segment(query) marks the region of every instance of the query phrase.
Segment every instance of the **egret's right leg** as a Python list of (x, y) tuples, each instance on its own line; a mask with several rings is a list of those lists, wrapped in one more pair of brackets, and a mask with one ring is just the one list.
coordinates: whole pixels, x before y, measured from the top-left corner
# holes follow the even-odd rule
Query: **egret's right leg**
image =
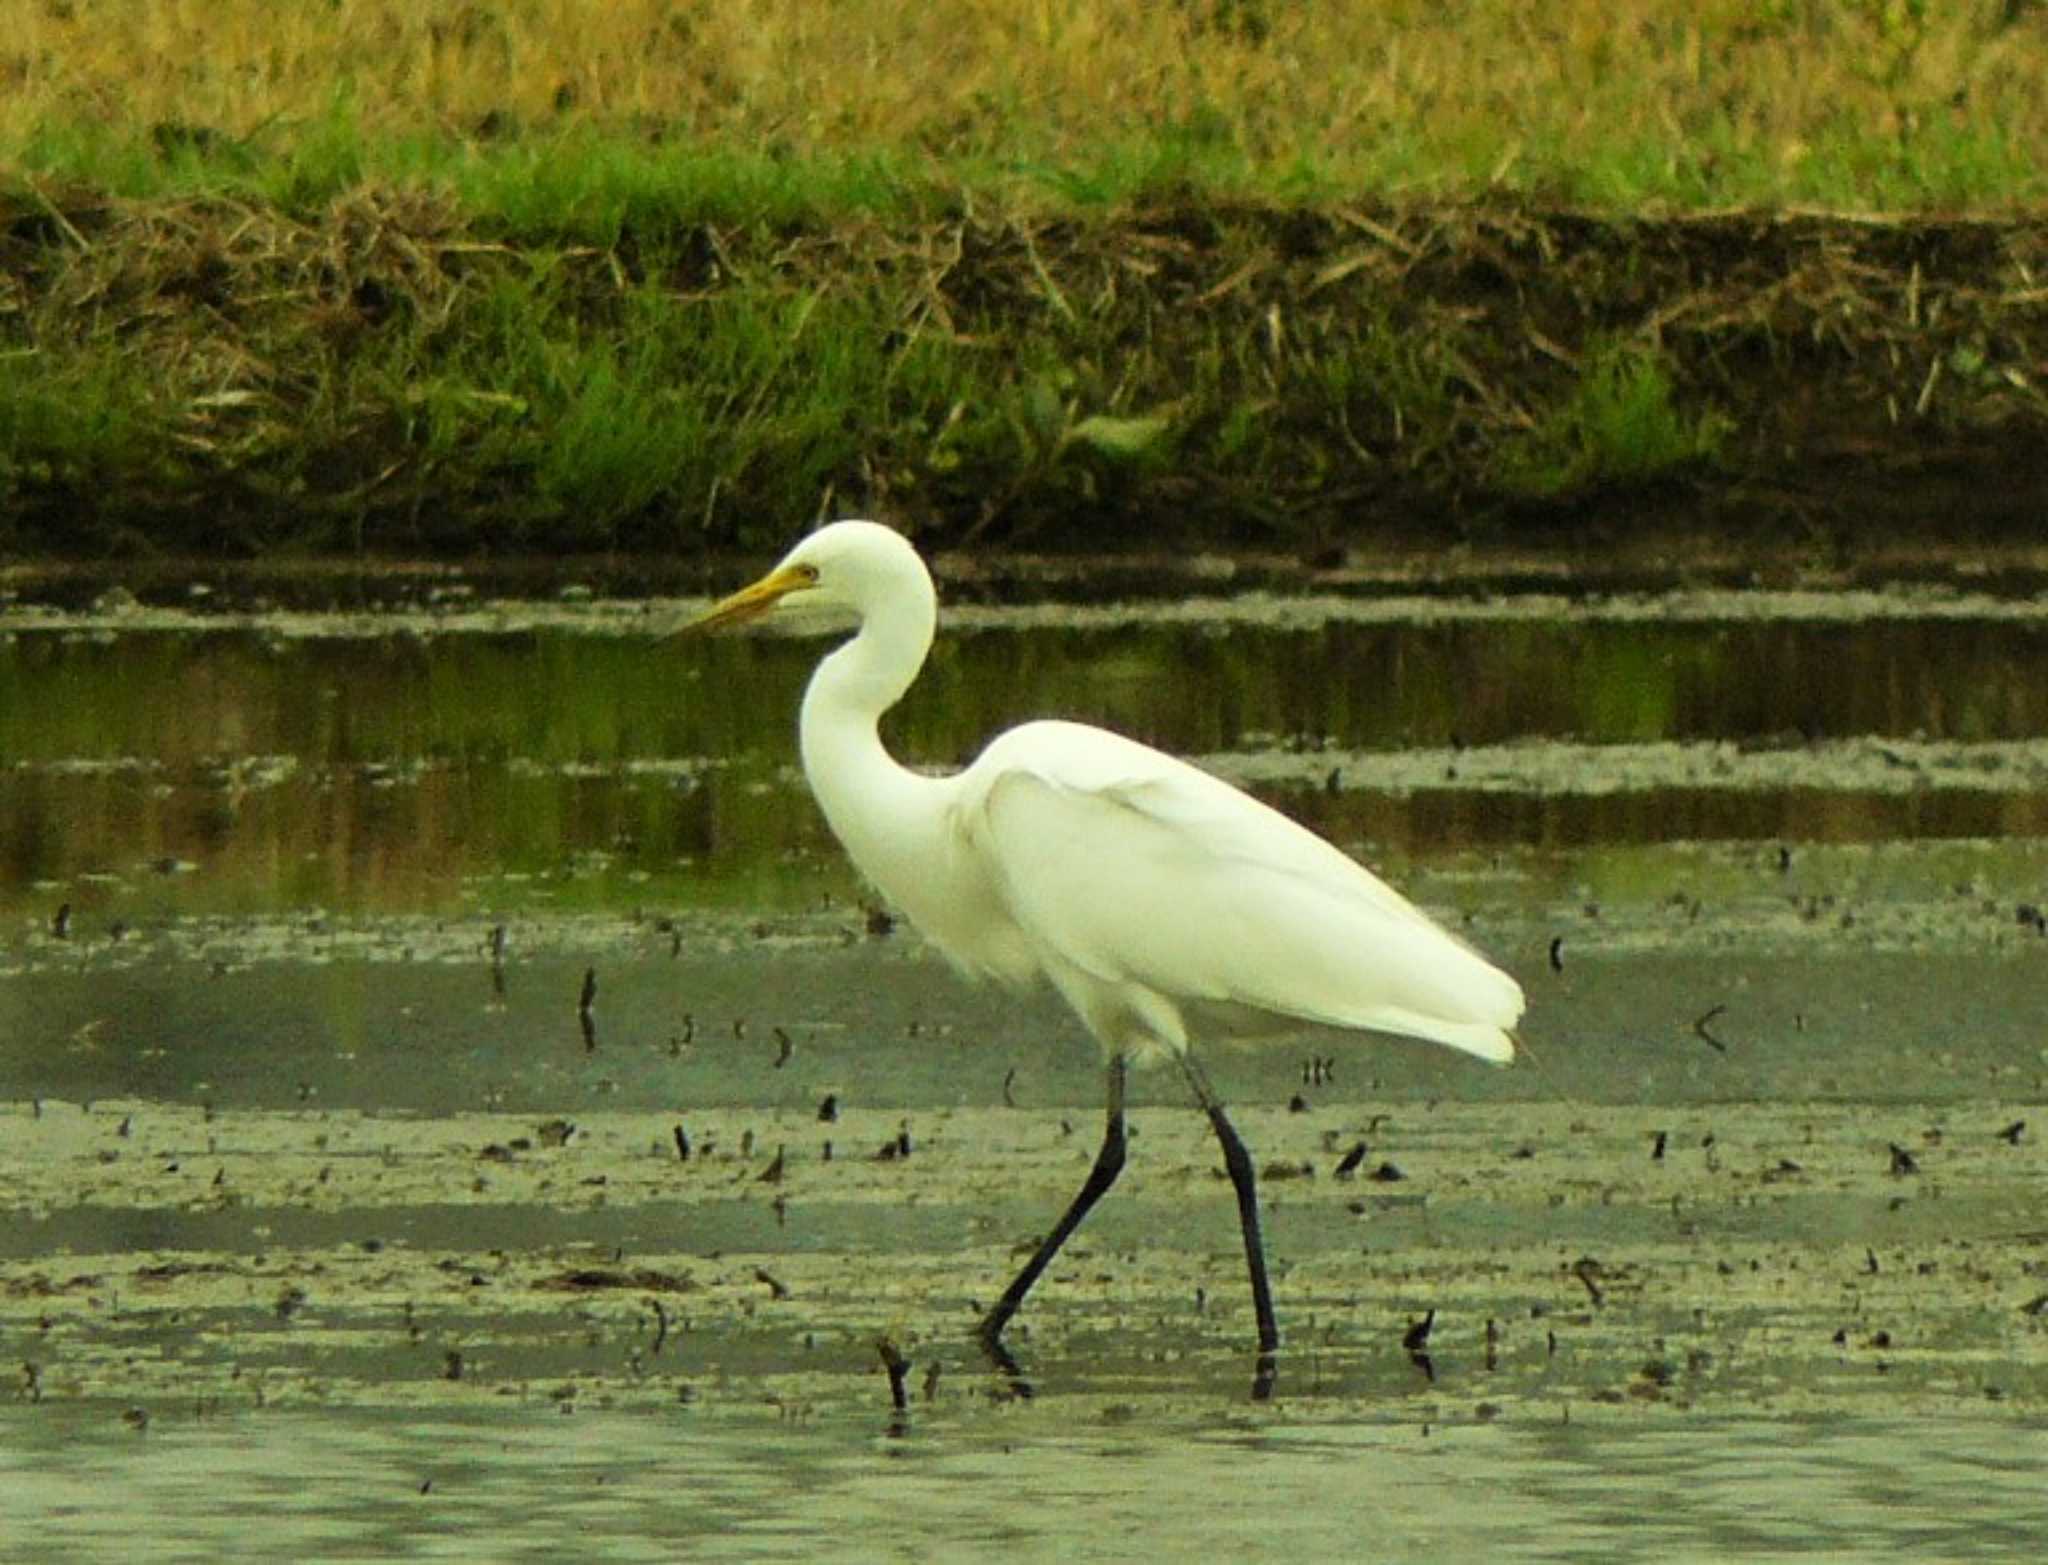
[(1221, 1149), (1237, 1200), (1259, 1338), (1259, 1366), (1253, 1389), (1254, 1398), (1263, 1400), (1271, 1391), (1279, 1339), (1266, 1269), (1254, 1167), (1251, 1157), (1231, 1123), (1221, 1101), (1193, 1056), (1183, 1053), (1181, 1062), (1186, 1078), (1209, 1119)]
[(1123, 1168), (1126, 1155), (1125, 1102), (1127, 1066), (1123, 1055), (1116, 1055), (1108, 1065), (1105, 1136), (1095, 1162), (1074, 1201), (980, 1325), (980, 1337), (985, 1348), (1005, 1371), (1014, 1376), (1018, 1371), (1000, 1346), (1001, 1333), (1041, 1274), (1102, 1195), (1110, 1188)]

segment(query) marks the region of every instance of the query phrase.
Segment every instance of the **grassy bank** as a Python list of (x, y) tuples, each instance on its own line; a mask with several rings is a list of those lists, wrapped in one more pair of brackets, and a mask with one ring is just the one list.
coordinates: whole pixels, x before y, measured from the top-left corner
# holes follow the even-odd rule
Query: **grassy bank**
[(129, 6), (107, 13), (45, 0), (0, 49), (0, 547), (19, 551), (634, 548), (771, 542), (822, 511), (887, 510), (947, 542), (1242, 541), (1318, 549), (1391, 522), (1444, 535), (1556, 523), (1598, 502), (1757, 524), (1911, 521), (1963, 493), (1996, 525), (2040, 515), (2048, 405), (2047, 178), (2029, 149), (2048, 144), (2048, 20), (2032, 5), (1843, 0), (1689, 7), (1232, 3), (980, 5), (572, 3)]

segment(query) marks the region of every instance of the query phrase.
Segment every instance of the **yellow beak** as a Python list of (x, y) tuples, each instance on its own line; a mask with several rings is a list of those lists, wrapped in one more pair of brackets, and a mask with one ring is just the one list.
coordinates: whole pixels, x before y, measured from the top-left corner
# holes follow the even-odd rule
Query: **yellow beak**
[(805, 566), (780, 566), (765, 576), (721, 600), (700, 616), (684, 625), (677, 634), (702, 632), (748, 622), (770, 613), (785, 596), (815, 585), (816, 572)]

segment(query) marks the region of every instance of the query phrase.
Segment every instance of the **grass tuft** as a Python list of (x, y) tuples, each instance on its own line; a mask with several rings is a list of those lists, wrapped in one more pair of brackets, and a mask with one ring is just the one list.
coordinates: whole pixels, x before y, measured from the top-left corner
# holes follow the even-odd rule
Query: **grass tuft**
[(176, 464), (167, 435), (144, 381), (111, 349), (52, 355), (56, 363), (44, 362), (35, 349), (0, 349), (0, 519), (17, 518), (37, 494), (58, 493), (74, 496), (134, 496), (174, 480)]
[(1715, 412), (1689, 414), (1677, 406), (1670, 369), (1660, 354), (1642, 344), (1605, 342), (1591, 348), (1567, 394), (1530, 431), (1503, 444), (1497, 455), (1497, 479), (1507, 493), (1547, 499), (1605, 487), (1646, 484), (1713, 463), (1731, 429), (1730, 421)]

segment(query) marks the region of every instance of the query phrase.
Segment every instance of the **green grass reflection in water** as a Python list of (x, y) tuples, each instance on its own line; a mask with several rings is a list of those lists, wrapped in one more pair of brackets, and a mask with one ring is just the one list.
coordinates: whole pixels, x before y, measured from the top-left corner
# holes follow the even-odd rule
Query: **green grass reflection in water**
[[(354, 638), (252, 629), (83, 633), (37, 628), (0, 640), (0, 906), (29, 911), (71, 900), (81, 912), (438, 911), (469, 905), (795, 907), (858, 894), (795, 773), (793, 711), (817, 648), (792, 640), (735, 638), (693, 644), (565, 631), (440, 635), (427, 627)], [(2042, 635), (2026, 619), (1702, 622), (1584, 618), (1349, 623), (1279, 630), (1133, 618), (1117, 624), (967, 629), (943, 636), (926, 676), (889, 726), (899, 752), (924, 765), (956, 765), (1002, 728), (1033, 714), (1096, 720), (1192, 756), (1294, 755), (1293, 779), (1260, 789), (1347, 846), (1387, 862), (1509, 849), (1567, 849), (1699, 839), (1869, 841), (1892, 837), (2042, 836), (2048, 805), (2040, 791), (1733, 790), (1668, 785), (1552, 792), (1470, 788), (1455, 777), (1460, 746), (1569, 740), (1611, 745), (1722, 740), (1779, 747), (1855, 735), (1914, 735), (1963, 743), (2034, 739), (2048, 731), (2048, 684), (2036, 679)], [(1441, 786), (1387, 789), (1370, 760), (1420, 748), (1447, 755)]]

